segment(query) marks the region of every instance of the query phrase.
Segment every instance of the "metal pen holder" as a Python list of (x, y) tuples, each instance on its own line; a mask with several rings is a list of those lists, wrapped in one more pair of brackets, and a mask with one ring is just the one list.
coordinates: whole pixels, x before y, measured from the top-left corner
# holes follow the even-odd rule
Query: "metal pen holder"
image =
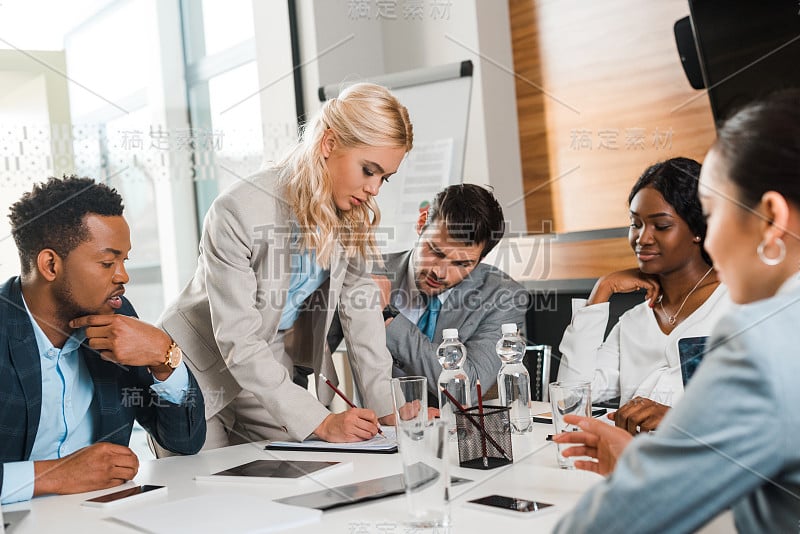
[(468, 408), (463, 412), (455, 411), (458, 441), (459, 463), (461, 467), (481, 469), (493, 469), (513, 462), (511, 431), (509, 414), (511, 408), (495, 406), (484, 406), (482, 417), (477, 407)]

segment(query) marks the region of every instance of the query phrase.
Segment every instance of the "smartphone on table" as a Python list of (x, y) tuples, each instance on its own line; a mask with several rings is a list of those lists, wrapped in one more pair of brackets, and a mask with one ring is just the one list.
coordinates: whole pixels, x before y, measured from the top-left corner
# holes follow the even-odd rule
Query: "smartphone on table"
[(467, 504), (474, 508), (476, 507), (488, 511), (494, 511), (515, 517), (537, 517), (543, 512), (551, 509), (555, 506), (549, 503), (499, 495), (491, 495), (477, 499), (467, 501)]
[(146, 498), (154, 498), (167, 495), (167, 487), (156, 485), (140, 485), (95, 497), (82, 502), (81, 505), (92, 507), (108, 507), (123, 503), (130, 503), (137, 502)]
[[(552, 414), (550, 411), (538, 414), (534, 414), (532, 418), (534, 422), (548, 424), (552, 424)], [(592, 417), (596, 418), (603, 415), (607, 413), (607, 409), (603, 407), (592, 406)]]

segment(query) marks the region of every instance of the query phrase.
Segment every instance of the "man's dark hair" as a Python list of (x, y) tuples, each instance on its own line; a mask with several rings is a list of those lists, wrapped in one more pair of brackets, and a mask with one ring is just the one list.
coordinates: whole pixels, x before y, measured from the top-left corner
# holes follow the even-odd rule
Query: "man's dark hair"
[(659, 192), (666, 201), (687, 224), (691, 232), (700, 239), (701, 253), (703, 260), (710, 265), (714, 265), (704, 246), (707, 230), (707, 226), (698, 195), (698, 183), (701, 166), (696, 160), (683, 157), (676, 157), (650, 166), (639, 178), (629, 194), (628, 201), (629, 206), (636, 194), (643, 188), (650, 187)]
[(61, 178), (50, 177), (47, 182), (35, 185), (33, 190), (24, 194), (9, 210), (12, 233), (20, 256), (22, 274), (29, 274), (33, 268), (40, 250), (53, 249), (61, 258), (65, 258), (73, 249), (89, 238), (89, 231), (85, 224), (85, 216), (92, 214), (104, 216), (121, 216), (123, 211), (122, 199), (116, 190), (89, 178), (80, 178), (74, 175)]
[(490, 189), (471, 184), (460, 184), (450, 186), (438, 193), (429, 209), (426, 226), (436, 221), (444, 221), (449, 237), (470, 244), (483, 244), (481, 258), (485, 257), (496, 245), (504, 235), (505, 229), (505, 223), (502, 208)]

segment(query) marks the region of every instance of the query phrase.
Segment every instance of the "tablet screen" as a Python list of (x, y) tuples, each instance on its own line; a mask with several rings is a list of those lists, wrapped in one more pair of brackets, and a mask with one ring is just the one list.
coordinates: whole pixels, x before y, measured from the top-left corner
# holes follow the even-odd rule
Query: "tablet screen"
[(271, 460), (257, 460), (216, 473), (213, 475), (220, 476), (262, 477), (269, 478), (285, 478), (289, 479), (302, 477), (315, 472), (335, 466), (340, 462), (310, 461), (293, 461)]
[[(276, 500), (280, 503), (306, 507), (322, 510), (326, 510), (404, 493), (405, 489), (402, 474), (393, 475), (340, 486), (328, 489)], [(455, 485), (472, 481), (459, 477), (451, 477), (451, 484)], [(418, 464), (423, 469), (431, 470), (430, 477), (438, 476), (438, 472), (424, 464)]]

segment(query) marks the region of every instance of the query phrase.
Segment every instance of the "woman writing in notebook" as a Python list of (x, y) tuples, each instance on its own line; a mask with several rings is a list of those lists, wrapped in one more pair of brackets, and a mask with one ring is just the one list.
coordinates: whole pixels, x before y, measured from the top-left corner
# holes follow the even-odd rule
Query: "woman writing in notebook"
[[(160, 321), (184, 353), (206, 397), (207, 437), (205, 449), (264, 439), (303, 440), (313, 434), (329, 442), (351, 442), (372, 438), (378, 431), (379, 418), (385, 423), (393, 422), (390, 384), (392, 359), (387, 350), (378, 289), (370, 275), (370, 261), (379, 256), (374, 231), (380, 220), (375, 197), (412, 147), (412, 128), (406, 108), (385, 88), (371, 84), (355, 84), (325, 103), (305, 126), (301, 140), (281, 162), (229, 188), (214, 201), (205, 219), (196, 274)], [(347, 342), (350, 365), (364, 407), (335, 414), (327, 410), (334, 391), (318, 379), (316, 397), (293, 382), (294, 366), (311, 368), (337, 383), (337, 376), (325, 337), (337, 305)]]
[[(729, 307), (727, 291), (721, 283), (703, 246), (706, 233), (706, 226), (697, 196), (697, 182), (700, 170), (699, 162), (685, 158), (675, 158), (649, 167), (633, 186), (628, 199), (630, 221), (629, 240), (638, 262), (638, 268), (611, 273), (599, 279), (587, 301), (573, 301), (573, 318), (563, 337), (560, 347), (562, 358), (559, 369), (559, 380), (589, 380), (592, 384), (592, 401), (597, 402), (619, 397), (621, 409), (608, 417), (632, 433), (654, 429), (668, 409), (684, 393), (677, 342), (682, 338), (707, 336), (718, 319)], [(646, 301), (623, 314), (608, 336), (603, 340), (609, 313), (609, 299), (613, 294), (639, 291), (646, 290)]]

